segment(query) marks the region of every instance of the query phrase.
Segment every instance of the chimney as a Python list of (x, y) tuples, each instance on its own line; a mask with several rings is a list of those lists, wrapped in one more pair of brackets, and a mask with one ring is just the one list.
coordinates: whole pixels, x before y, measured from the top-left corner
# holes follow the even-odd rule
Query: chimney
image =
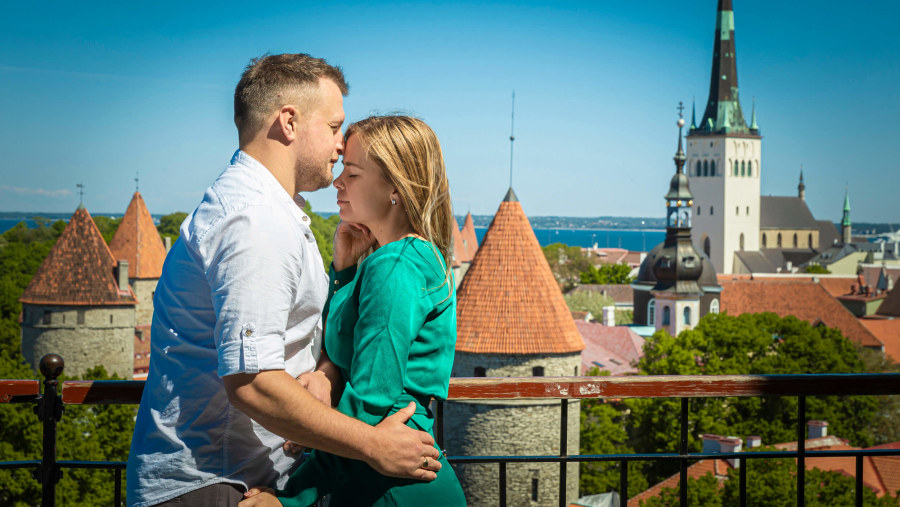
[(167, 235), (164, 239), (165, 250), (167, 254), (171, 249), (172, 243), (171, 237)]
[(701, 437), (703, 441), (702, 453), (706, 454), (717, 453), (721, 452), (720, 439), (721, 441), (722, 437), (718, 435), (712, 434), (703, 434)]
[(116, 272), (117, 274), (118, 290), (121, 292), (128, 292), (129, 289), (128, 282), (129, 277), (128, 276), (129, 272), (127, 260), (118, 260)]
[(747, 448), (749, 449), (754, 448), (760, 447), (761, 445), (761, 437), (757, 436), (748, 436), (746, 439)]
[[(719, 440), (720, 452), (725, 453), (737, 453), (742, 451), (742, 441), (739, 437), (729, 436)], [(740, 462), (738, 458), (728, 458), (726, 461), (734, 468), (738, 468)]]
[(793, 272), (792, 270), (793, 266), (791, 261), (786, 261), (785, 266), (785, 270), (788, 272)]
[(602, 321), (603, 325), (609, 327), (615, 327), (615, 306), (606, 306), (601, 309), (603, 314)]
[(808, 431), (808, 439), (821, 438), (827, 436), (827, 429), (828, 423), (825, 421), (820, 421), (812, 420), (807, 423)]

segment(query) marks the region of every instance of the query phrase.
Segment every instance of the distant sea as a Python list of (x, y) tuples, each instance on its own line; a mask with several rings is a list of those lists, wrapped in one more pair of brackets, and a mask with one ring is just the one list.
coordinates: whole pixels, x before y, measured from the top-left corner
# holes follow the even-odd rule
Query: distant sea
[[(544, 246), (555, 243), (562, 243), (572, 246), (590, 247), (594, 244), (600, 247), (622, 248), (635, 251), (647, 251), (663, 241), (666, 231), (656, 230), (640, 230), (606, 229), (593, 230), (587, 229), (535, 229), (534, 231), (540, 245)], [(0, 233), (5, 232), (24, 220), (28, 227), (37, 227), (37, 223), (30, 219), (0, 219)], [(486, 228), (476, 227), (476, 235), (480, 244), (486, 231)]]
[[(533, 229), (541, 247), (556, 243), (561, 243), (572, 246), (590, 247), (594, 245), (601, 248), (621, 248), (633, 251), (648, 251), (664, 240), (666, 231), (653, 229), (641, 230), (611, 229)], [(480, 245), (487, 228), (475, 227), (476, 235)]]

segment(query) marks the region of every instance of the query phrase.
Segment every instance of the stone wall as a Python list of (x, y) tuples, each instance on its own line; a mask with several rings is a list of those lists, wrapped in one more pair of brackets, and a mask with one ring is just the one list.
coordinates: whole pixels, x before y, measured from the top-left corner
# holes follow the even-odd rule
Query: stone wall
[(132, 379), (133, 373), (134, 355), (133, 351), (135, 312), (133, 306), (88, 307), (84, 306), (50, 306), (23, 304), (23, 321), (21, 325), (21, 337), (22, 353), (26, 361), (37, 371), (41, 356), (50, 353), (60, 354), (65, 362), (65, 374), (72, 376), (79, 375), (88, 369), (102, 364), (110, 374), (117, 373), (121, 378)]
[[(445, 406), (444, 447), (450, 456), (509, 455), (559, 455), (562, 402), (558, 400), (516, 400), (485, 403), (481, 402), (447, 402)], [(509, 356), (457, 353), (454, 366), (454, 376), (471, 377), (476, 366), (485, 368), (487, 377), (531, 377), (534, 367), (544, 367), (544, 376), (572, 376), (580, 365), (580, 354), (537, 356)], [(560, 465), (555, 463), (525, 463), (507, 465), (507, 506), (553, 506), (559, 504)], [(458, 464), (455, 468), (470, 506), (495, 506), (499, 504), (499, 465)], [(579, 400), (566, 400), (567, 424), (566, 454), (579, 454), (580, 404)], [(578, 496), (578, 463), (566, 464), (566, 503), (574, 502)]]
[(129, 282), (134, 292), (137, 299), (137, 303), (135, 307), (136, 319), (136, 325), (149, 325), (152, 323), (153, 307), (153, 297), (159, 279), (130, 279)]

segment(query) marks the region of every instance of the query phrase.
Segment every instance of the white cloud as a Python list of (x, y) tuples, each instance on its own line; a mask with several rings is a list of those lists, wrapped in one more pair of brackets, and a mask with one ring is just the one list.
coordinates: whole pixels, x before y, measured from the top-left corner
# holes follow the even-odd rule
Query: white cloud
[(51, 190), (40, 188), (28, 188), (16, 187), (5, 185), (0, 185), (0, 191), (12, 193), (19, 195), (34, 195), (55, 198), (71, 196), (74, 193), (70, 190), (66, 189)]

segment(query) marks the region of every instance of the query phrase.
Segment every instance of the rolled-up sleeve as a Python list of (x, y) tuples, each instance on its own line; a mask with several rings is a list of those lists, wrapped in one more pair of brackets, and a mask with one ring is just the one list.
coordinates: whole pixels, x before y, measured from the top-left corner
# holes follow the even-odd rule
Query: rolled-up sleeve
[(202, 240), (207, 261), (206, 277), (210, 286), (216, 321), (214, 336), (218, 359), (217, 373), (220, 377), (240, 373), (257, 373), (264, 370), (285, 369), (284, 344), (286, 327), (298, 284), (301, 261), (297, 256), (300, 249), (288, 248), (286, 242), (302, 240), (290, 234), (292, 229), (283, 213), (268, 205), (252, 205), (226, 215)]

